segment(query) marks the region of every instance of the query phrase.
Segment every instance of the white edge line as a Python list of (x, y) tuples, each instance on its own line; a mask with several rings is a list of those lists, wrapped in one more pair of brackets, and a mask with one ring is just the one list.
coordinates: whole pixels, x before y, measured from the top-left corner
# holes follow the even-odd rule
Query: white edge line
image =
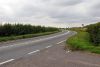
[(11, 59), (0, 63), (0, 65), (2, 65), (9, 62), (14, 61), (14, 59)]
[[(51, 37), (46, 38), (33, 41), (34, 42), (36, 42), (48, 39), (54, 38), (58, 36), (64, 35), (69, 33), (69, 31), (67, 31), (67, 33), (62, 34)], [(15, 43), (14, 45), (4, 46), (0, 47), (0, 49), (3, 48), (12, 47), (17, 45)], [(22, 44), (26, 44), (30, 42), (24, 42), (26, 43), (20, 43)]]
[(45, 47), (48, 48), (52, 47), (52, 45), (51, 45), (49, 46)]
[(34, 51), (33, 51), (27, 54), (32, 54), (40, 51), (41, 50), (36, 50)]
[(55, 44), (59, 44), (67, 40), (62, 40), (64, 41), (61, 41)]

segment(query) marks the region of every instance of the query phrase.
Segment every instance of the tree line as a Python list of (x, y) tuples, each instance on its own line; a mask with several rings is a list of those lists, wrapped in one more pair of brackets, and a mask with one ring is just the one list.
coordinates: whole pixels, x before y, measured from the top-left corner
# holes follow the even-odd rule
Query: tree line
[(5, 25), (0, 25), (0, 36), (9, 36), (18, 35), (31, 34), (37, 33), (48, 32), (58, 31), (59, 29), (54, 27), (50, 27), (40, 26), (34, 26), (29, 24), (23, 25), (25, 24), (3, 24)]
[(91, 43), (92, 41), (96, 46), (100, 45), (100, 22), (98, 22), (98, 23), (85, 26), (87, 27), (87, 32), (89, 32), (90, 36)]

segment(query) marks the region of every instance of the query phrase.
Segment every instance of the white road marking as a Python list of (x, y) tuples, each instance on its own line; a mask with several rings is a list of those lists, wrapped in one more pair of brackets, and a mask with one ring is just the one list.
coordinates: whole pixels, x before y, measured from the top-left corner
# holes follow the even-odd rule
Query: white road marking
[(27, 54), (32, 54), (40, 51), (41, 50), (37, 50), (29, 53)]
[(45, 47), (48, 48), (52, 47), (52, 45), (51, 45), (49, 46)]
[(60, 44), (65, 41), (67, 40), (62, 40), (64, 41), (61, 41), (55, 44)]
[(68, 51), (65, 52), (67, 53), (72, 52), (68, 50)]
[(14, 61), (14, 59), (11, 59), (0, 63), (0, 65), (2, 65), (9, 62)]
[(0, 50), (2, 48), (13, 47), (18, 46), (19, 44), (19, 46), (31, 43), (37, 42), (50, 39), (64, 35), (68, 34), (70, 31), (69, 31), (66, 33), (62, 34), (51, 37), (40, 39), (32, 41), (30, 41), (22, 43), (15, 44), (7, 46), (4, 46), (0, 47)]
[(15, 45), (11, 45), (7, 46), (4, 46), (0, 47), (1, 48), (13, 47)]

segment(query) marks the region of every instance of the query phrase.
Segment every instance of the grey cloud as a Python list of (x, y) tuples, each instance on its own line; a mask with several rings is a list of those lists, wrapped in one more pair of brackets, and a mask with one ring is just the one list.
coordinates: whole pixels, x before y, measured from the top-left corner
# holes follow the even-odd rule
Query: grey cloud
[(82, 3), (83, 0), (58, 0), (60, 1), (56, 2), (57, 5), (61, 5), (64, 6), (68, 5), (72, 6), (77, 4)]
[(24, 16), (28, 17), (32, 16), (36, 14), (40, 11), (38, 8), (39, 7), (35, 7), (32, 5), (26, 5), (22, 7), (21, 10), (18, 11), (15, 15), (22, 17), (26, 17)]
[(98, 17), (100, 17), (100, 1), (99, 1), (93, 5), (92, 6), (91, 8), (90, 6), (90, 11), (89, 11), (91, 16)]
[(83, 0), (42, 0), (45, 2), (49, 4), (60, 6), (66, 6), (71, 5), (69, 6), (74, 5), (81, 3), (82, 3)]

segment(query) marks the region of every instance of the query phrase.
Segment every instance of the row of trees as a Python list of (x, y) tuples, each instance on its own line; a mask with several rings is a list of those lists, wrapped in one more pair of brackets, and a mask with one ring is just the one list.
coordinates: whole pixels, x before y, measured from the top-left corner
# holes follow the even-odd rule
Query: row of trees
[(58, 31), (59, 29), (54, 27), (50, 27), (38, 26), (27, 25), (19, 24), (3, 24), (5, 25), (0, 25), (0, 36), (7, 36), (18, 35), (31, 34), (38, 33), (47, 32)]
[(99, 45), (100, 43), (100, 22), (97, 22), (99, 23), (89, 25), (87, 26), (87, 30), (90, 34), (90, 39), (94, 44)]

